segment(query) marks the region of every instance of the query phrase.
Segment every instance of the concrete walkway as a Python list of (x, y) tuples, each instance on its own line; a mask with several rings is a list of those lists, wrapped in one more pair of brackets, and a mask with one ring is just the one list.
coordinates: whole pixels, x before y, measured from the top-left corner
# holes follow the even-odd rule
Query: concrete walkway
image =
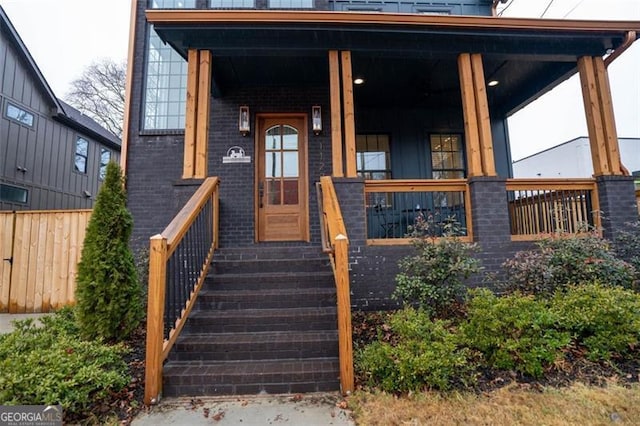
[(343, 400), (338, 393), (314, 393), (312, 394), (284, 395), (269, 395), (224, 397), (182, 398), (167, 398), (158, 405), (151, 408), (149, 412), (138, 415), (132, 422), (132, 426), (178, 425), (193, 426), (214, 424), (219, 425), (241, 425), (245, 426), (282, 425), (326, 426), (330, 425), (341, 426), (354, 426), (349, 411), (337, 406)]
[(30, 314), (8, 314), (2, 313), (0, 316), (0, 334), (11, 332), (13, 328), (12, 322), (16, 320), (21, 320), (30, 318), (37, 319), (47, 314), (40, 313)]

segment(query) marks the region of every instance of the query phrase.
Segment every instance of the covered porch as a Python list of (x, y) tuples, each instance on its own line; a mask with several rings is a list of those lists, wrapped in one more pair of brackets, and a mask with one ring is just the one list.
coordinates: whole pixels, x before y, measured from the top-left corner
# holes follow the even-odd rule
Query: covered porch
[[(159, 34), (189, 61), (183, 179), (201, 179), (211, 175), (220, 176), (218, 160), (210, 158), (221, 140), (246, 142), (251, 135), (252, 152), (258, 164), (258, 114), (294, 112), (311, 116), (312, 111), (320, 113), (319, 122), (307, 127), (308, 156), (305, 188), (299, 195), (310, 198), (305, 214), (314, 219), (313, 183), (322, 175), (354, 180), (364, 198), (361, 209), (367, 245), (407, 244), (407, 234), (418, 218), (443, 223), (454, 220), (464, 228), (464, 239), (479, 241), (481, 233), (474, 232), (483, 219), (474, 214), (471, 182), (500, 182), (496, 202), (508, 217), (509, 241), (530, 240), (553, 232), (577, 232), (587, 227), (602, 228), (598, 177), (617, 176), (626, 183), (626, 170), (621, 166), (606, 65), (635, 39), (637, 23), (536, 20), (478, 17), (356, 13), (235, 11), (147, 11), (147, 17)], [(595, 178), (578, 180), (512, 180), (510, 145), (506, 120), (508, 116), (578, 71), (581, 77)], [(235, 119), (223, 115), (243, 105), (249, 115), (249, 129), (238, 138)], [(259, 178), (253, 175), (254, 194), (254, 222), (264, 194)], [(302, 93), (286, 102), (287, 93)], [(307, 102), (304, 98), (310, 89), (314, 94)], [(223, 133), (225, 138), (215, 138), (215, 132)]]

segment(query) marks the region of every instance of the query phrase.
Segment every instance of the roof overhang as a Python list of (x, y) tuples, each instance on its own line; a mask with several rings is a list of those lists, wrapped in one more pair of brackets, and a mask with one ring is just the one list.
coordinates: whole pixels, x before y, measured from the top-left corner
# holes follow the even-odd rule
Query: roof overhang
[(603, 56), (625, 45), (625, 40), (633, 31), (640, 35), (640, 21), (601, 21), (504, 18), (480, 16), (445, 16), (435, 15), (314, 11), (285, 11), (263, 10), (239, 11), (204, 10), (148, 10), (145, 15), (161, 38), (186, 58), (188, 48), (209, 49), (218, 57), (301, 57), (326, 56), (327, 49), (350, 50), (356, 55), (374, 55), (378, 57), (397, 58), (432, 59), (455, 58), (460, 52), (481, 53), (485, 59), (501, 65), (506, 61), (536, 61), (543, 65), (526, 91), (510, 100), (503, 112), (510, 113), (552, 88), (576, 72), (576, 60), (582, 56)]

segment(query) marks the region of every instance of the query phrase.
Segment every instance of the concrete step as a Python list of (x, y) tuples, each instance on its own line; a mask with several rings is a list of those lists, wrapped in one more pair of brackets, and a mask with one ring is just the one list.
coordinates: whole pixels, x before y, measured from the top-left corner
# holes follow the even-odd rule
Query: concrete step
[(203, 289), (212, 290), (251, 290), (274, 289), (296, 289), (320, 287), (325, 288), (335, 288), (335, 282), (332, 270), (323, 270), (320, 272), (275, 272), (255, 274), (238, 273), (210, 274), (203, 285)]
[(223, 260), (214, 258), (212, 265), (212, 273), (215, 275), (230, 274), (257, 274), (274, 273), (309, 272), (314, 273), (331, 271), (330, 262), (327, 256), (317, 256), (313, 258), (303, 259), (254, 259), (232, 260)]

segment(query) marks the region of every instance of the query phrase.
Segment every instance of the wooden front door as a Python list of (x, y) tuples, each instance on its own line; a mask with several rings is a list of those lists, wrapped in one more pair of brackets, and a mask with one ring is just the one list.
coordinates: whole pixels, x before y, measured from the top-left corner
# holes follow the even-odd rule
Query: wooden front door
[(257, 138), (257, 171), (256, 175), (257, 193), (256, 200), (257, 206), (257, 241), (282, 241), (309, 240), (308, 221), (307, 140), (306, 115), (283, 115), (258, 115)]

